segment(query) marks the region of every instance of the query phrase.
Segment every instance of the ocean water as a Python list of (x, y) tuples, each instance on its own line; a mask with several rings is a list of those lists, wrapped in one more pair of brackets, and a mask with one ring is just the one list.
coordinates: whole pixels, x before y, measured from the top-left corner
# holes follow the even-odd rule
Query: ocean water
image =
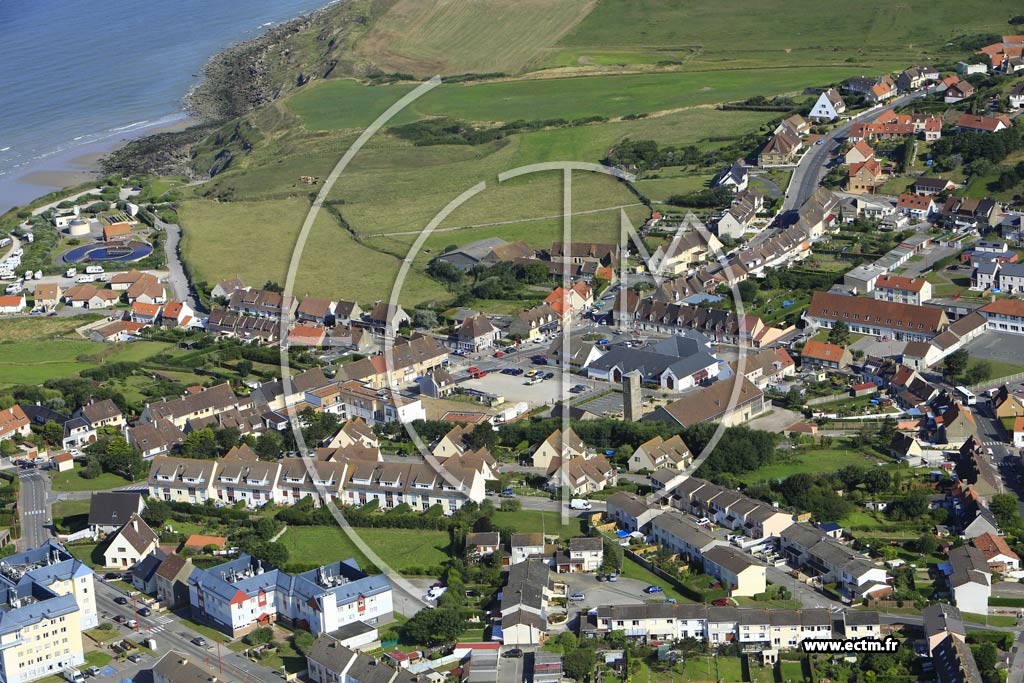
[(114, 3), (95, 0), (0, 0), (0, 212), (53, 189), (22, 182), (27, 173), (74, 170), (70, 161), (80, 154), (107, 148), (150, 129), (182, 120), (182, 98), (197, 80), (203, 64), (223, 47), (258, 35), (267, 28), (328, 4), (327, 0), (123, 0)]

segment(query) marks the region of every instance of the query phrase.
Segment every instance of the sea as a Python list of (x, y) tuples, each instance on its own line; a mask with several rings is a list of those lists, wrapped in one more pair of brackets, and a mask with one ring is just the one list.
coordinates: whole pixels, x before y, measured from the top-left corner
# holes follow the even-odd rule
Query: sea
[(57, 188), (72, 172), (85, 170), (83, 159), (111, 150), (128, 139), (184, 121), (183, 96), (198, 82), (201, 69), (210, 57), (230, 45), (256, 36), (270, 27), (330, 4), (325, 0), (121, 0), (114, 2), (92, 0), (0, 0), (0, 213)]

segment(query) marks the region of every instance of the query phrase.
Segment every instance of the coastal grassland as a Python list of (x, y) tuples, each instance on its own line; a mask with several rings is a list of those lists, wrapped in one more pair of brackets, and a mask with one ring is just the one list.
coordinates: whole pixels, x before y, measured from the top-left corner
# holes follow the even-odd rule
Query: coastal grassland
[(598, 5), (549, 52), (547, 66), (575, 66), (594, 63), (685, 62), (686, 69), (843, 63), (850, 59), (861, 64), (903, 68), (919, 60), (933, 61), (945, 57), (940, 48), (955, 36), (989, 33), (1007, 33), (1007, 6), (994, 0), (892, 3), (884, 0), (842, 0), (825, 5), (811, 0), (746, 0), (738, 3), (682, 2), (675, 0), (599, 0)]
[[(425, 568), (439, 566), (448, 558), (449, 538), (447, 532), (416, 529), (361, 528), (355, 530), (363, 541), (390, 567), (400, 572), (413, 568)], [(332, 562), (355, 557), (362, 568), (371, 564), (350, 538), (341, 528), (333, 526), (295, 526), (289, 528), (280, 539), (288, 549), (290, 562), (307, 563), (314, 557), (318, 563)]]
[(70, 318), (56, 317), (24, 317), (4, 319), (0, 320), (0, 361), (6, 358), (9, 349), (5, 350), (4, 344), (8, 342), (23, 342), (58, 336), (73, 335), (76, 328), (99, 319), (101, 314), (87, 314)]
[[(396, 125), (427, 116), (444, 116), (477, 122), (501, 122), (558, 118), (569, 120), (591, 116), (614, 117), (745, 99), (754, 96), (802, 92), (805, 87), (827, 85), (860, 73), (862, 68), (853, 64), (840, 66), (748, 69), (513, 80), (466, 84), (456, 83), (442, 84), (411, 104), (392, 122)], [(329, 80), (314, 84), (287, 99), (286, 103), (309, 131), (336, 130), (364, 126), (411, 89), (411, 85), (364, 86), (350, 80)]]
[[(429, 259), (445, 247), (494, 236), (543, 248), (562, 238), (562, 179), (560, 171), (546, 171), (498, 183), (499, 172), (538, 162), (568, 160), (598, 162), (608, 148), (624, 138), (651, 138), (677, 145), (701, 143), (711, 148), (724, 145), (775, 118), (769, 113), (692, 108), (647, 118), (522, 133), (486, 144), (418, 146), (383, 132), (371, 139), (338, 180), (305, 248), (295, 292), (299, 295), (350, 292), (364, 301), (388, 297), (400, 263), (421, 231), (447, 203), (483, 180), (487, 187), (451, 214), (427, 241), (403, 287), (402, 301), (413, 303), (446, 298), (448, 293), (423, 275)], [(264, 141), (229, 170), (192, 190), (197, 199), (183, 201), (178, 212), (185, 231), (183, 254), (200, 279), (209, 283), (236, 273), (248, 282), (283, 281), (289, 257), (311, 197), (320, 187), (299, 184), (299, 174), (324, 176), (354, 137), (350, 132), (311, 134), (294, 131), (266, 133)], [(625, 207), (632, 224), (639, 225), (650, 213), (620, 180), (582, 170), (573, 174), (573, 234), (594, 241), (618, 238), (620, 205)], [(288, 119), (280, 110), (256, 121), (272, 130)]]
[(529, 64), (579, 22), (596, 5), (596, 0), (479, 0), (472, 2), (461, 0), (397, 0), (355, 44), (356, 55), (373, 63), (383, 70), (429, 76), (435, 74), (518, 72)]
[[(179, 210), (185, 230), (182, 248), (184, 256), (195, 271), (197, 280), (210, 282), (236, 275), (246, 281), (260, 285), (269, 280), (283, 283), (308, 206), (304, 198), (247, 202), (216, 202), (205, 200), (183, 201)], [(350, 296), (364, 302), (389, 297), (400, 263), (395, 257), (364, 247), (337, 223), (328, 211), (321, 211), (311, 231), (301, 259), (294, 290), (297, 296)], [(402, 303), (411, 304), (447, 296), (442, 288), (424, 275), (413, 271), (407, 279), (402, 294)]]
[(52, 378), (73, 376), (102, 362), (140, 361), (158, 354), (171, 345), (160, 342), (139, 342), (111, 345), (85, 340), (63, 339), (38, 339), (34, 341), (0, 343), (0, 387), (22, 384), (38, 384)]

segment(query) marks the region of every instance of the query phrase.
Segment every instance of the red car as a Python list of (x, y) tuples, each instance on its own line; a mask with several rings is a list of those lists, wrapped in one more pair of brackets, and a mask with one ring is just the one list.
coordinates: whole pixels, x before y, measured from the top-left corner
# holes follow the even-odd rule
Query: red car
[(493, 357), (497, 358), (501, 358), (505, 356), (505, 353), (501, 351), (496, 351), (493, 355)]
[(722, 607), (727, 606), (731, 603), (728, 598), (722, 598), (713, 601), (712, 605)]

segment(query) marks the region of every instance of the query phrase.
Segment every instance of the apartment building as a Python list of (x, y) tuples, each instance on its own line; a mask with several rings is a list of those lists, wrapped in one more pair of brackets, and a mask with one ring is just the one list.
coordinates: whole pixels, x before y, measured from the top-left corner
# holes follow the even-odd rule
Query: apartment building
[(337, 562), (294, 576), (285, 573), (243, 553), (238, 558), (209, 569), (194, 569), (188, 578), (190, 607), (193, 617), (236, 638), (255, 628), (281, 621), (295, 628), (305, 628), (316, 634), (333, 631), (350, 623), (361, 622), (373, 624), (388, 617), (392, 610), (391, 585), (384, 575), (369, 575), (362, 571), (354, 559)]
[(98, 620), (95, 599), (94, 575), (91, 569), (75, 558), (59, 544), (51, 540), (43, 545), (5, 558), (0, 569), (0, 679), (6, 683), (25, 683), (47, 676), (60, 675), (64, 668), (80, 666), (84, 661), (82, 631), (96, 627)]
[(158, 456), (152, 461), (148, 484), (150, 495), (159, 500), (200, 504), (216, 498), (215, 487), (215, 476), (217, 465), (216, 461), (191, 459), (166, 456)]

